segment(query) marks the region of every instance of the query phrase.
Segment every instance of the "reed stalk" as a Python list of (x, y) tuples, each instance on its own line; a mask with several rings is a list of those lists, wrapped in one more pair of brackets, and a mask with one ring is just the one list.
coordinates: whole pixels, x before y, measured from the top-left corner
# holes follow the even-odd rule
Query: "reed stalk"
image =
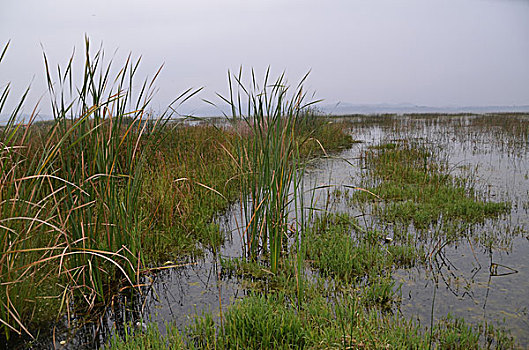
[(245, 222), (244, 235), (244, 253), (253, 260), (263, 254), (269, 257), (271, 271), (277, 273), (280, 259), (289, 229), (288, 224), (289, 214), (297, 201), (302, 175), (298, 166), (300, 162), (299, 145), (304, 141), (299, 139), (297, 129), (301, 123), (305, 109), (313, 103), (305, 103), (306, 96), (303, 90), (303, 83), (307, 77), (306, 75), (292, 92), (289, 87), (283, 73), (274, 81), (270, 81), (270, 70), (266, 71), (262, 87), (257, 81), (254, 72), (251, 73), (251, 81), (247, 88), (242, 81), (242, 68), (237, 75), (228, 73), (230, 93), (229, 98), (223, 98), (231, 107), (232, 115), (229, 119), (239, 136), (234, 147), (234, 156), (239, 172), (243, 200), (241, 205)]
[[(112, 60), (106, 62), (102, 48), (93, 53), (86, 38), (83, 74), (77, 86), (72, 55), (66, 67), (58, 66), (56, 79), (52, 77), (52, 70), (44, 54), (45, 67), (54, 120), (48, 123), (33, 124), (34, 116), (24, 125), (18, 119), (27, 91), (12, 112), (6, 125), (0, 128), (0, 319), (4, 335), (30, 333), (26, 325), (47, 318), (54, 311), (60, 314), (66, 309), (82, 306), (89, 309), (99, 303), (108, 301), (115, 282), (124, 281), (133, 286), (137, 280), (141, 259), (140, 235), (142, 219), (139, 197), (142, 182), (143, 146), (150, 142), (146, 130), (157, 123), (149, 120), (146, 110), (152, 97), (154, 78), (143, 82), (137, 91), (133, 83), (141, 59), (133, 60), (130, 55), (121, 66), (114, 67)], [(9, 84), (0, 94), (0, 111), (5, 106), (9, 93)], [(0, 55), (0, 62), (7, 50), (7, 44)]]

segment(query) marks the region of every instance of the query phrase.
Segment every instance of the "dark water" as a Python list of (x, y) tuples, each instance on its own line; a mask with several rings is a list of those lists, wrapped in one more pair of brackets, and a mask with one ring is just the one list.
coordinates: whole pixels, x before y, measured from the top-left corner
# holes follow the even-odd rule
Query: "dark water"
[[(469, 238), (437, 249), (443, 242), (433, 241), (422, 242), (427, 252), (435, 252), (425, 263), (410, 269), (395, 270), (393, 276), (400, 286), (401, 301), (396, 312), (429, 328), (432, 317), (434, 321), (444, 317), (449, 313), (455, 317), (463, 317), (471, 324), (489, 323), (509, 330), (521, 346), (529, 348), (529, 156), (527, 139), (515, 137), (490, 127), (476, 126), (470, 117), (441, 118), (437, 121), (431, 118), (401, 118), (397, 120), (378, 120), (359, 121), (352, 129), (353, 138), (362, 142), (332, 158), (321, 160), (307, 170), (305, 185), (309, 187), (332, 184), (336, 188), (343, 186), (357, 186), (362, 183), (363, 173), (358, 160), (362, 150), (371, 145), (397, 140), (424, 142), (438, 147), (440, 156), (447, 160), (453, 174), (472, 177), (475, 186), (483, 198), (499, 201), (508, 199), (513, 205), (511, 213), (499, 219), (489, 220), (473, 228)], [(97, 318), (97, 322), (81, 326), (58, 324), (55, 334), (55, 344), (59, 347), (74, 349), (99, 347), (112, 334), (123, 332), (123, 323), (130, 322), (138, 327), (144, 327), (142, 322), (153, 321), (164, 331), (166, 322), (174, 322), (182, 329), (196, 313), (211, 312), (216, 318), (236, 299), (244, 296), (244, 291), (237, 279), (220, 278), (219, 256), (241, 256), (240, 221), (236, 204), (232, 209), (220, 217), (218, 221), (231, 238), (217, 254), (207, 252), (204, 259), (181, 267), (166, 270), (144, 278), (146, 285), (141, 296), (121, 296), (111, 308)], [(382, 225), (369, 215), (369, 210), (353, 207), (345, 200), (334, 200), (329, 207), (334, 210), (363, 214), (365, 226)], [(314, 200), (319, 207), (329, 206), (330, 189), (317, 190)], [(35, 344), (35, 347), (50, 347), (54, 344), (47, 338), (44, 343)], [(383, 229), (392, 234), (392, 227), (385, 225)], [(62, 347), (59, 341), (67, 341)]]

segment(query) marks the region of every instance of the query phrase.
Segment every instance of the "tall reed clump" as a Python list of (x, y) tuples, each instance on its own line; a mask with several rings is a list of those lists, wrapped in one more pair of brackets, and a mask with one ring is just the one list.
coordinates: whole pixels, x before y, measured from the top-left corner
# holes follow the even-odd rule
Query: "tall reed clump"
[(241, 188), (241, 207), (245, 223), (243, 238), (245, 254), (254, 259), (263, 254), (268, 255), (271, 271), (277, 272), (280, 258), (289, 230), (297, 231), (296, 227), (301, 227), (301, 220), (297, 220), (292, 228), (288, 226), (289, 212), (299, 204), (299, 193), (301, 189), (300, 145), (307, 140), (299, 137), (296, 129), (304, 115), (304, 110), (313, 103), (304, 103), (306, 97), (303, 88), (303, 83), (307, 76), (303, 78), (294, 91), (290, 92), (284, 74), (271, 83), (268, 69), (262, 86), (257, 82), (253, 70), (251, 76), (251, 82), (247, 88), (242, 81), (242, 69), (238, 75), (228, 75), (230, 94), (229, 98), (223, 98), (231, 107), (232, 115), (229, 119), (239, 136), (235, 142), (233, 158), (238, 166)]
[[(146, 120), (146, 109), (152, 96), (152, 81), (145, 80), (136, 93), (133, 89), (133, 82), (140, 60), (134, 61), (129, 57), (122, 66), (115, 68), (111, 60), (106, 63), (102, 48), (92, 54), (87, 38), (82, 80), (77, 87), (74, 73), (73, 55), (65, 68), (57, 67), (57, 83), (52, 77), (51, 70), (45, 55), (45, 66), (54, 120), (49, 123), (23, 125), (17, 122), (18, 106), (0, 132), (0, 250), (0, 320), (6, 336), (13, 332), (31, 334), (25, 324), (51, 319), (53, 311), (60, 313), (80, 305), (90, 308), (109, 297), (108, 289), (116, 282), (122, 280), (133, 286), (141, 263), (139, 232), (141, 228), (141, 216), (138, 198), (142, 180), (141, 173), (144, 160), (142, 149), (150, 122)], [(0, 107), (3, 107), (9, 92), (7, 87), (1, 96)]]

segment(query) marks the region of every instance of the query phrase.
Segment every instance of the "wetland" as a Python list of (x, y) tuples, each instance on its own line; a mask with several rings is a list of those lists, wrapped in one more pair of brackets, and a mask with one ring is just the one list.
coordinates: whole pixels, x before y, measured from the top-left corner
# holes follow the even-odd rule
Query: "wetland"
[[(292, 89), (282, 75), (273, 81), (267, 73), (260, 84), (252, 73), (247, 85), (241, 73), (229, 76), (229, 95), (221, 98), (233, 112), (221, 118), (173, 119), (172, 108), (160, 115), (148, 115), (151, 81), (134, 91), (132, 83), (138, 62), (126, 61), (111, 79), (112, 62), (87, 54), (81, 88), (73, 89), (69, 64), (53, 78), (47, 69), (54, 120), (44, 122), (18, 122), (18, 108), (0, 129), (0, 246), (0, 318), (2, 330), (0, 346), (11, 348), (104, 348), (108, 349), (357, 348), (525, 348), (529, 346), (529, 157), (529, 115), (523, 113), (375, 115), (328, 116), (318, 113), (302, 88), (304, 79)], [(176, 102), (192, 98), (199, 91), (187, 90)], [(10, 93), (7, 88), (0, 97), (0, 109)]]

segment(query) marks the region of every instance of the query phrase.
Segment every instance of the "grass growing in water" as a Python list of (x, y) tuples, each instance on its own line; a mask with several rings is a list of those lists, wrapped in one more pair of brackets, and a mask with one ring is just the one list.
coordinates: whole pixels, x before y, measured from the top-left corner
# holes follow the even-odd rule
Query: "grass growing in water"
[[(392, 312), (393, 307), (399, 303), (398, 287), (389, 274), (393, 268), (413, 265), (424, 254), (415, 247), (386, 241), (384, 233), (360, 228), (357, 221), (349, 215), (334, 214), (318, 218), (313, 225), (304, 232), (304, 240), (307, 257), (302, 266), (312, 266), (317, 270), (316, 274), (297, 274), (297, 247), (284, 245), (277, 272), (273, 273), (257, 261), (236, 259), (223, 261), (223, 271), (243, 277), (250, 292), (248, 296), (237, 302), (224, 313), (221, 325), (217, 324), (211, 314), (199, 316), (184, 330), (161, 340), (158, 335), (152, 336), (136, 335), (153, 348), (225, 349), (232, 348), (404, 348), (479, 348), (483, 346), (501, 349), (514, 348), (515, 344), (507, 333), (490, 327), (472, 326), (459, 319), (454, 319), (448, 315), (433, 326), (433, 330), (423, 327)], [(122, 341), (115, 339), (113, 345), (115, 349), (124, 346)], [(304, 293), (297, 293), (298, 284), (304, 284)]]
[[(241, 170), (239, 162), (235, 161), (233, 155), (237, 154), (236, 147), (240, 146), (242, 150), (252, 140), (244, 121), (231, 120), (226, 126), (216, 127), (205, 122), (197, 126), (190, 126), (183, 124), (168, 124), (160, 128), (150, 136), (160, 140), (154, 149), (146, 151), (149, 155), (144, 166), (144, 177), (140, 200), (143, 212), (149, 216), (147, 229), (142, 234), (142, 244), (147, 261), (161, 262), (170, 259), (200, 255), (204, 247), (216, 249), (224, 239), (212, 219), (215, 215), (227, 208), (229, 204), (242, 197), (242, 187), (250, 174)], [(322, 145), (326, 150), (331, 151), (351, 145), (351, 138), (347, 133), (347, 125), (343, 123), (328, 123), (325, 118), (304, 113), (302, 127), (295, 129), (295, 137), (299, 146), (300, 155), (303, 159), (320, 154)]]
[[(252, 291), (248, 297), (237, 303), (227, 312), (236, 314), (225, 332), (223, 326), (216, 326), (211, 316), (204, 316), (180, 334), (185, 340), (187, 348), (234, 348), (241, 347), (266, 348), (432, 348), (515, 348), (513, 341), (507, 334), (489, 327), (472, 326), (460, 319), (454, 319), (448, 315), (434, 325), (431, 331), (392, 313), (387, 306), (389, 300), (398, 306), (398, 288), (387, 273), (393, 268), (413, 263), (421, 253), (413, 247), (402, 246), (387, 241), (381, 232), (360, 229), (353, 218), (346, 216), (335, 215), (320, 218), (311, 230), (304, 235), (309, 257), (308, 263), (317, 269), (316, 275), (309, 274), (304, 277), (305, 290), (301, 302), (295, 290), (298, 276), (295, 270), (295, 249), (282, 255), (281, 267), (275, 275), (262, 266), (251, 261), (230, 260), (222, 266), (239, 276), (245, 276)], [(479, 196), (472, 191), (470, 184), (447, 175), (452, 184), (460, 182), (466, 196), (474, 196), (474, 200), (479, 201)], [(288, 330), (291, 324), (302, 336), (302, 340), (290, 336)], [(355, 257), (367, 256), (371, 264), (355, 264)], [(441, 167), (432, 174), (448, 174), (445, 168)], [(464, 221), (458, 212), (450, 220)], [(380, 149), (396, 149), (402, 146), (395, 144)], [(428, 176), (428, 160), (422, 176)], [(232, 322), (236, 325), (236, 330), (230, 327)], [(293, 248), (285, 246), (285, 250)], [(444, 180), (436, 182), (442, 184)]]
[[(305, 104), (304, 100), (303, 83), (305, 76), (291, 95), (283, 74), (273, 82), (269, 82), (269, 70), (266, 73), (262, 87), (256, 82), (254, 72), (248, 89), (242, 83), (242, 69), (238, 76), (229, 76), (230, 97), (224, 99), (232, 107), (232, 116), (230, 120), (238, 132), (238, 137), (233, 145), (233, 158), (239, 171), (241, 190), (241, 202), (245, 225), (243, 236), (245, 253), (254, 260), (261, 254), (268, 255), (271, 271), (276, 274), (286, 237), (289, 232), (288, 219), (290, 208), (298, 206), (298, 191), (303, 173), (300, 160), (300, 147), (309, 137), (303, 134), (304, 139), (299, 140), (297, 129), (304, 125), (302, 118), (308, 115), (303, 111), (311, 103)], [(296, 220), (294, 230), (299, 232), (298, 225), (303, 226), (303, 217), (300, 221)]]
[[(382, 198), (387, 203), (377, 208), (378, 212), (385, 221), (404, 223), (406, 225), (412, 223), (416, 228), (423, 229), (428, 227), (439, 220), (466, 222), (471, 224), (481, 222), (486, 218), (508, 213), (510, 209), (510, 203), (502, 202), (498, 203), (482, 200), (474, 191), (472, 185), (463, 178), (450, 175), (447, 164), (436, 158), (436, 153), (424, 147), (416, 146), (411, 143), (392, 143), (379, 145), (365, 151), (362, 158), (364, 166), (368, 169), (367, 174), (372, 180), (375, 186), (366, 186), (369, 190)], [(355, 196), (362, 201), (372, 201), (373, 197), (365, 193), (359, 193)]]
[[(268, 288), (268, 295), (255, 291), (228, 312), (219, 330), (209, 315), (200, 319), (183, 334), (171, 328), (169, 340), (160, 340), (158, 332), (151, 327), (145, 336), (127, 338), (132, 342), (140, 338), (139, 346), (168, 346), (167, 341), (176, 347), (279, 347), (384, 347), (389, 344), (398, 347), (423, 347), (428, 345), (418, 327), (391, 314), (387, 305), (398, 300), (394, 283), (387, 273), (394, 267), (413, 263), (417, 253), (413, 248), (384, 243), (379, 233), (359, 231), (351, 218), (323, 217), (308, 231), (300, 212), (292, 220), (290, 205), (303, 207), (297, 197), (303, 155), (311, 138), (317, 137), (303, 110), (301, 87), (289, 99), (281, 79), (261, 89), (254, 85), (256, 93), (247, 91), (249, 110), (235, 112), (231, 132), (207, 127), (154, 130), (143, 120), (149, 99), (149, 81), (134, 95), (130, 85), (138, 64), (127, 61), (111, 89), (110, 66), (104, 65), (102, 56), (98, 53), (94, 59), (87, 55), (84, 81), (74, 97), (67, 96), (72, 69), (69, 64), (54, 84), (49, 77), (55, 121), (40, 129), (17, 124), (14, 117), (2, 130), (1, 233), (2, 251), (0, 309), (4, 330), (20, 333), (28, 320), (53, 304), (57, 309), (84, 302), (90, 307), (106, 299), (114, 281), (129, 277), (131, 283), (146, 259), (155, 259), (161, 247), (166, 251), (176, 240), (182, 253), (197, 252), (197, 245), (216, 247), (223, 240), (210, 218), (237, 195), (242, 182), (243, 193), (257, 198), (248, 205), (247, 227), (256, 222), (255, 236), (246, 235), (250, 256), (262, 254), (269, 259), (271, 270), (258, 276)], [(431, 341), (441, 347), (459, 346), (475, 347), (482, 333), (461, 321), (449, 319), (434, 329)], [(464, 204), (457, 210), (442, 209), (441, 214), (457, 219), (474, 212), (484, 216), (497, 214), (502, 209)], [(436, 179), (436, 172), (424, 161), (423, 172), (416, 176), (410, 171), (410, 178), (425, 178), (424, 188), (432, 183), (441, 188), (445, 180)], [(304, 277), (299, 271), (304, 268), (305, 248), (313, 265), (325, 279)], [(423, 218), (413, 215), (401, 221), (427, 225), (437, 214), (434, 209)], [(473, 202), (480, 202), (469, 187), (448, 176), (447, 184), (457, 185)], [(284, 238), (294, 232), (298, 239), (296, 247), (287, 246)], [(159, 147), (149, 148), (150, 137), (164, 135)], [(423, 188), (421, 195), (408, 200), (426, 203), (429, 192)], [(245, 262), (250, 270), (265, 271), (251, 260)], [(323, 129), (322, 135), (333, 136), (331, 127)], [(223, 193), (224, 197), (214, 195), (208, 187)], [(153, 151), (155, 158), (147, 159), (146, 150)], [(255, 203), (267, 208), (260, 215)], [(398, 146), (386, 146), (380, 150), (397, 150)], [(509, 338), (498, 342), (509, 347)], [(298, 293), (300, 283), (304, 285), (304, 293)], [(236, 96), (229, 102), (238, 107)], [(404, 200), (400, 193), (393, 200)], [(371, 263), (358, 263), (361, 258)]]
[[(205, 125), (195, 126), (169, 125), (159, 129), (155, 136), (162, 140), (156, 148), (149, 151), (150, 155), (145, 166), (145, 173), (150, 175), (145, 177), (140, 200), (143, 212), (150, 216), (146, 228), (142, 235), (142, 244), (146, 258), (149, 262), (160, 262), (170, 259), (201, 255), (203, 247), (216, 249), (224, 241), (217, 226), (213, 224), (213, 216), (227, 207), (229, 203), (238, 197), (238, 183), (232, 179), (237, 172), (224, 146), (226, 140), (235, 138), (233, 132)], [(219, 192), (222, 196), (214, 193), (202, 185), (207, 186)]]
[[(137, 344), (147, 348), (160, 349), (321, 349), (364, 348), (372, 349), (387, 348), (403, 349), (418, 348), (464, 348), (476, 349), (488, 342), (489, 347), (500, 349), (514, 348), (513, 340), (505, 332), (490, 327), (486, 329), (466, 324), (463, 320), (448, 316), (435, 324), (432, 332), (419, 326), (384, 307), (386, 299), (397, 300), (394, 286), (386, 280), (374, 280), (367, 286), (358, 281), (347, 283), (315, 277), (303, 281), (306, 287), (302, 302), (295, 301), (298, 296), (295, 290), (295, 271), (283, 268), (276, 274), (262, 273), (262, 267), (256, 263), (243, 261), (246, 271), (255, 271), (266, 286), (275, 286), (266, 292), (254, 289), (243, 299), (239, 300), (226, 311), (220, 326), (210, 313), (196, 316), (186, 328), (180, 331), (175, 325), (170, 327), (167, 335), (163, 336), (151, 325), (146, 332), (131, 330), (123, 340), (116, 336), (108, 344), (109, 349), (139, 348)], [(244, 264), (254, 264), (250, 267)]]
[(413, 266), (422, 254), (414, 247), (410, 246), (385, 243), (383, 234), (375, 231), (366, 231), (360, 228), (355, 219), (345, 214), (336, 214), (319, 218), (307, 233), (307, 257), (318, 270), (324, 275), (331, 276), (346, 282), (350, 282), (368, 276), (386, 275), (395, 266)]

